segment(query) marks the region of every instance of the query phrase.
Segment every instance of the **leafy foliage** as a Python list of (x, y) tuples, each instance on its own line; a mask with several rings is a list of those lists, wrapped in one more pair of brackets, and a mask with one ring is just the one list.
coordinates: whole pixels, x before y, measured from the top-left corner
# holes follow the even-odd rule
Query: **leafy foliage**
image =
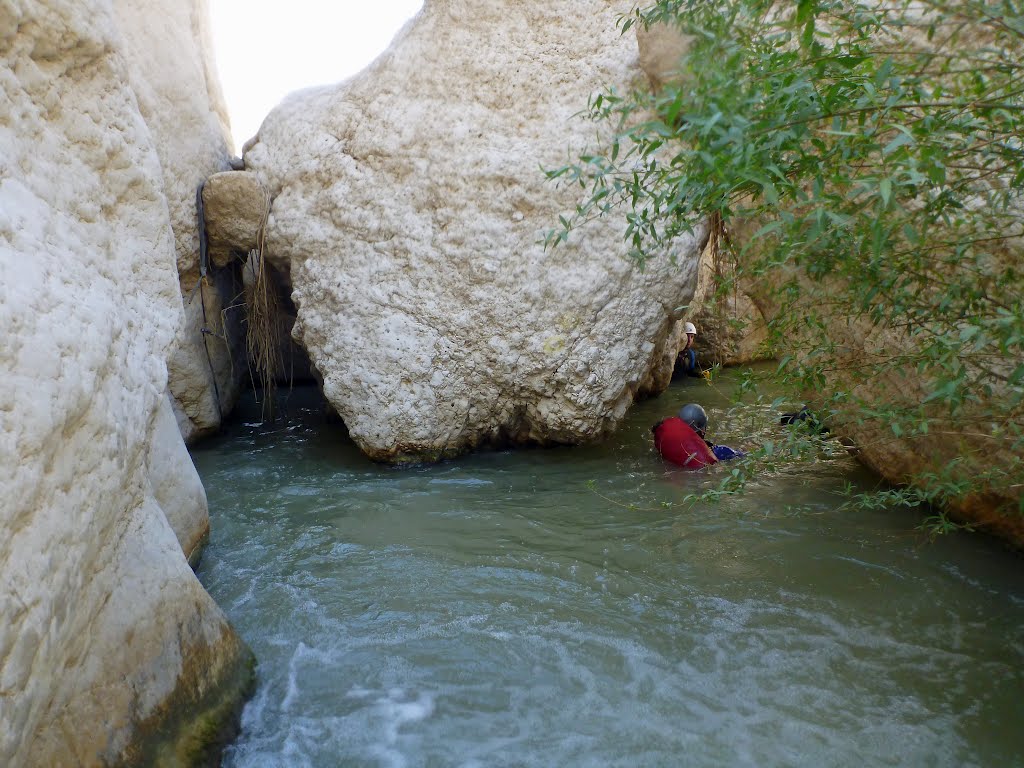
[[(802, 394), (817, 393), (816, 409), (868, 447), (890, 448), (903, 458), (897, 470), (909, 484), (900, 497), (945, 507), (985, 496), (1006, 512), (1024, 509), (1024, 203), (1024, 5), (1018, 0), (797, 0), (660, 0), (619, 19), (624, 32), (637, 25), (671, 24), (684, 34), (689, 46), (676, 81), (658, 90), (593, 95), (584, 116), (615, 130), (609, 147), (547, 174), (582, 186), (585, 198), (548, 238), (555, 245), (590, 218), (621, 212), (633, 256), (641, 264), (708, 216), (721, 223), (716, 232), (735, 260), (736, 276), (771, 308), (769, 327), (775, 347), (786, 352), (778, 371)], [(941, 514), (936, 528), (950, 524)]]

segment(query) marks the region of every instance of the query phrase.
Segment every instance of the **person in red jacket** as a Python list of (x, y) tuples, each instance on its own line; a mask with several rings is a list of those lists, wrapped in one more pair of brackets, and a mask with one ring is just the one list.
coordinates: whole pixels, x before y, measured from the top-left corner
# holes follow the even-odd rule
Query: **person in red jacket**
[[(688, 404), (681, 409), (678, 415), (661, 421), (652, 428), (655, 446), (663, 458), (675, 464), (691, 469), (697, 469), (716, 463), (718, 460), (701, 434), (706, 427), (707, 417), (702, 407), (696, 404)], [(697, 431), (691, 424), (698, 426), (702, 432)]]

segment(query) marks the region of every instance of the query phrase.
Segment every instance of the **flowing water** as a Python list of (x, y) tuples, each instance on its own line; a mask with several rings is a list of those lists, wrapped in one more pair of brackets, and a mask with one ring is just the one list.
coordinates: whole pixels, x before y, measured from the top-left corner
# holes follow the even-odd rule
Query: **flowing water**
[(871, 482), (843, 452), (826, 446), (815, 460), (767, 466), (742, 496), (693, 507), (682, 502), (688, 494), (714, 486), (730, 466), (693, 473), (665, 465), (653, 451), (649, 426), (691, 399), (708, 407), (714, 439), (738, 447), (777, 438), (777, 413), (755, 405), (730, 411), (728, 397), (739, 376), (727, 371), (715, 383), (682, 382), (657, 399), (639, 404), (613, 438), (598, 446), (480, 453), (433, 466), (398, 469), (369, 463), (335, 425), (325, 424), (312, 391), (291, 393), (286, 421), (262, 426), (252, 401), (225, 435), (196, 449), (193, 456), (209, 496), (213, 532), (198, 575), (258, 657), (258, 689), (243, 714), (243, 733), (224, 757), (229, 766), (1024, 766), (1024, 561), (989, 539), (960, 533), (931, 543), (914, 529), (920, 518), (911, 510), (840, 511), (844, 485)]

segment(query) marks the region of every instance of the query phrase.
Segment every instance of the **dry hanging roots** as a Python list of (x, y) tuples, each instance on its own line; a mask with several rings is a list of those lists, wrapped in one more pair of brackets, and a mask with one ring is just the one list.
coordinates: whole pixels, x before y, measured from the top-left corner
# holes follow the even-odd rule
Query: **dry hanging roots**
[(257, 236), (257, 248), (250, 252), (247, 266), (252, 270), (252, 287), (248, 293), (247, 310), (247, 347), (250, 369), (254, 369), (263, 391), (262, 412), (265, 419), (273, 416), (273, 398), (277, 377), (283, 366), (281, 346), (280, 298), (276, 286), (270, 277), (269, 268), (265, 263), (265, 240), (270, 201), (268, 196)]

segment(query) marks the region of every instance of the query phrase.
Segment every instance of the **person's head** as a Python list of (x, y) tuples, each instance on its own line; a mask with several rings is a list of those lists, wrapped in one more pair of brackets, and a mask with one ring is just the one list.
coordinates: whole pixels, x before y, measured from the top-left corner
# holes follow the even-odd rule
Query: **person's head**
[(687, 337), (687, 346), (692, 345), (696, 335), (696, 329), (695, 325), (691, 322), (686, 322), (684, 326), (684, 331)]
[(682, 407), (678, 413), (678, 417), (692, 428), (703, 438), (706, 431), (708, 421), (706, 412), (699, 404), (691, 403)]

